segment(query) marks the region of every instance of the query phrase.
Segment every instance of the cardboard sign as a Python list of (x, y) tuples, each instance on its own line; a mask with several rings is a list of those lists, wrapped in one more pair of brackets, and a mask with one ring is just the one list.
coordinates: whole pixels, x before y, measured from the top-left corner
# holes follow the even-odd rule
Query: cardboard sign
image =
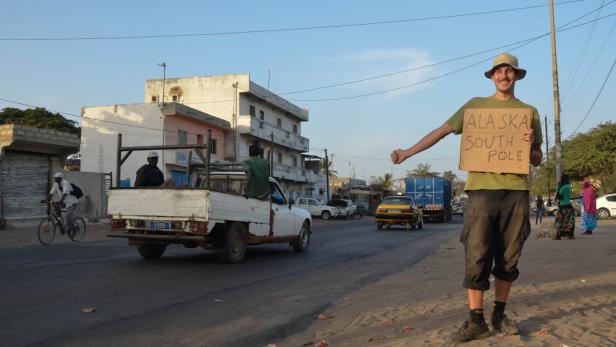
[(530, 150), (530, 143), (522, 139), (523, 134), (532, 127), (532, 110), (528, 108), (478, 108), (465, 110), (460, 151), (460, 169), (465, 171), (525, 174), (529, 174)]

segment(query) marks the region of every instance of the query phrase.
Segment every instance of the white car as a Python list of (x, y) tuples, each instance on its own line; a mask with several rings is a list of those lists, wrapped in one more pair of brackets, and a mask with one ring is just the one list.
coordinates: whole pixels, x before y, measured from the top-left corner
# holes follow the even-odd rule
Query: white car
[(616, 216), (616, 194), (610, 194), (599, 197), (596, 201), (597, 215), (598, 219), (607, 219), (613, 216)]
[(296, 207), (304, 209), (309, 212), (312, 216), (316, 216), (320, 217), (324, 220), (328, 220), (333, 217), (338, 217), (339, 213), (339, 209), (335, 207), (326, 205), (321, 201), (317, 199), (311, 198), (298, 198), (295, 205)]

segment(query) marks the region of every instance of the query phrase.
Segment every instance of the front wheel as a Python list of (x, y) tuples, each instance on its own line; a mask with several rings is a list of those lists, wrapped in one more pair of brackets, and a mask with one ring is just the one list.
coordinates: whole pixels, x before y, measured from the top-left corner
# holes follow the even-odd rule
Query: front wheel
[(331, 217), (331, 213), (328, 211), (323, 211), (321, 215), (321, 218), (324, 220), (329, 220)]
[(310, 235), (311, 233), (310, 228), (308, 222), (305, 221), (303, 224), (299, 234), (298, 237), (297, 241), (293, 242), (292, 245), (295, 251), (298, 252), (304, 252), (307, 250), (310, 243)]
[(166, 249), (166, 245), (156, 244), (144, 244), (137, 246), (138, 251), (141, 256), (145, 259), (151, 260), (152, 259), (156, 259), (160, 258)]
[(68, 232), (68, 235), (70, 239), (74, 242), (79, 242), (84, 238), (86, 231), (86, 224), (84, 219), (80, 217), (77, 217), (75, 221), (75, 230)]
[(37, 235), (39, 242), (43, 245), (49, 245), (53, 240), (55, 236), (56, 232), (56, 226), (52, 218), (48, 217), (41, 220), (38, 227)]
[(597, 215), (598, 219), (608, 219), (610, 216), (609, 210), (605, 208), (601, 208), (597, 211)]
[(247, 246), (247, 234), (244, 225), (236, 222), (232, 224), (226, 231), (225, 237), (224, 248), (223, 252), (219, 254), (221, 260), (226, 263), (240, 263), (243, 259), (245, 255)]

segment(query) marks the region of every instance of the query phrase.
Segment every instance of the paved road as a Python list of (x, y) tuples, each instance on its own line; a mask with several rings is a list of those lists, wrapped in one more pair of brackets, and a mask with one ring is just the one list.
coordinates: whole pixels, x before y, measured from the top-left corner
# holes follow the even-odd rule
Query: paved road
[[(128, 247), (124, 240), (109, 240), (44, 246), (0, 247), (0, 345), (93, 346), (263, 346), (299, 331), (344, 295), (389, 274), (405, 269), (432, 252), (461, 229), (461, 219), (451, 224), (426, 224), (424, 231), (388, 230), (376, 232), (373, 218), (366, 217), (361, 220), (315, 221), (310, 249), (308, 253), (296, 253), (286, 245), (264, 245), (250, 248), (244, 263), (232, 265), (220, 264), (215, 254), (198, 249), (169, 248), (161, 260), (143, 261), (134, 248)], [(80, 311), (85, 307), (96, 307), (96, 313), (86, 315)]]

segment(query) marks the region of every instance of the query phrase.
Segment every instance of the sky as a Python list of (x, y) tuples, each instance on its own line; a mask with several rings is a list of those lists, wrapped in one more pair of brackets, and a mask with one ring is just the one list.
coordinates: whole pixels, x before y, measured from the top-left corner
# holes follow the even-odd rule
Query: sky
[[(269, 89), (311, 112), (309, 121), (302, 124), (302, 135), (310, 139), (311, 154), (322, 155), (325, 147), (333, 157), (334, 169), (341, 175), (368, 179), (390, 172), (398, 179), (421, 163), (429, 163), (436, 172), (451, 170), (464, 180), (466, 173), (458, 170), (460, 136), (449, 135), (435, 146), (400, 165), (392, 165), (389, 156), (393, 149), (408, 147), (442, 124), (471, 97), (493, 95), (494, 84), (483, 76), (495, 55), (506, 50), (517, 56), (528, 76), (516, 84), (516, 97), (538, 109), (548, 120), (548, 137), (554, 143), (552, 57), (549, 34), (519, 47), (515, 44), (550, 32), (548, 0), (486, 1), (337, 0), (189, 1), (64, 1), (4, 0), (0, 18), (0, 98), (79, 116), (81, 106), (144, 102), (144, 80), (162, 78), (162, 70), (156, 63), (167, 63), (167, 77), (201, 76), (249, 72), (254, 82)], [(557, 29), (587, 14), (556, 34), (563, 139), (575, 132), (585, 132), (603, 122), (616, 120), (616, 71), (607, 78), (616, 58), (616, 4), (614, 0), (555, 0), (555, 20)], [(23, 40), (34, 38), (82, 38), (86, 37), (110, 38), (94, 40)], [(0, 100), (0, 108), (25, 106)], [(129, 36), (159, 36), (150, 38), (120, 39)], [(286, 93), (315, 88), (321, 89), (298, 93)], [(311, 30), (276, 30), (307, 27)]]

